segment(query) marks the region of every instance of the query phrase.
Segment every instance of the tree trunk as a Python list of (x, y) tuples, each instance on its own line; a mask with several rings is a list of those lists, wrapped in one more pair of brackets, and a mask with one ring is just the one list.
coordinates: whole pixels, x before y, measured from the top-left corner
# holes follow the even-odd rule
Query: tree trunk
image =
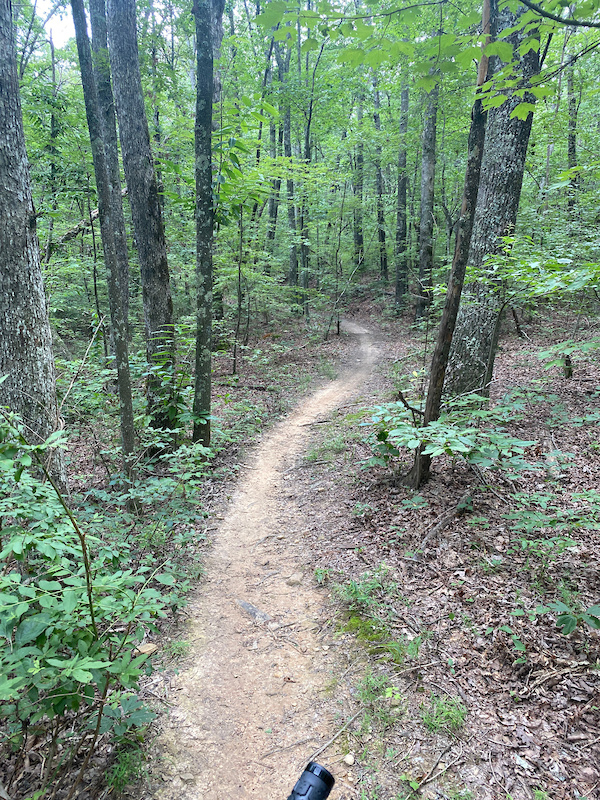
[[(383, 177), (381, 164), (382, 160), (382, 149), (379, 136), (377, 135), (377, 141), (375, 148), (376, 203), (379, 259), (379, 265), (380, 277), (386, 284), (389, 279), (386, 240), (385, 219), (383, 199)], [(378, 135), (381, 132), (380, 103), (380, 97), (377, 80), (376, 76), (373, 76), (374, 98), (374, 123), (375, 129)]]
[[(431, 366), (423, 422), (423, 426), (439, 418), (446, 370), (455, 328), (466, 271), (478, 193), (484, 144), (487, 114), (480, 99), (476, 97), (473, 107), (468, 142), (467, 161), (462, 202), (456, 234), (454, 257), (441, 321)], [(417, 488), (429, 479), (431, 456), (422, 453), (422, 447), (416, 451), (413, 465), (405, 480), (408, 485)], [(484, 0), (482, 23), (483, 34), (489, 36), (492, 18), (497, 12), (497, 0)], [(488, 79), (489, 59), (483, 54), (478, 69), (477, 88)]]
[[(268, 218), (266, 238), (266, 249), (269, 259), (274, 255), (275, 245), (275, 240), (281, 184), (281, 179), (278, 173), (272, 182), (268, 203)], [(280, 155), (283, 143), (283, 126), (279, 125), (278, 130), (272, 121), (270, 128), (271, 158), (275, 159)], [(270, 276), (271, 270), (271, 265), (270, 260), (265, 264), (265, 273)]]
[(397, 306), (401, 304), (408, 289), (407, 232), (407, 145), (409, 94), (408, 86), (402, 86), (399, 126), (400, 139), (398, 157), (397, 222), (396, 226), (395, 259), (395, 302)]
[(419, 231), (419, 296), (417, 302), (415, 315), (417, 320), (422, 318), (431, 301), (433, 257), (434, 205), (436, 150), (437, 114), (439, 95), (439, 84), (436, 84), (428, 96), (422, 139), (421, 194)]
[(120, 405), (120, 421), (124, 468), (127, 475), (131, 477), (134, 446), (134, 424), (128, 356), (127, 334), (123, 317), (114, 235), (114, 227), (111, 212), (114, 206), (111, 196), (111, 187), (104, 147), (97, 92), (93, 73), (91, 49), (88, 34), (83, 0), (71, 0), (71, 4), (79, 58), (87, 119), (94, 165), (103, 248), (107, 273), (109, 301), (117, 370)]
[[(46, 440), (60, 425), (56, 396), (51, 332), (47, 312), (36, 231), (36, 217), (31, 194), (29, 168), (25, 146), (11, 5), (10, 0), (0, 0), (0, 220), (0, 376), (7, 376), (0, 385), (0, 403), (20, 416), (25, 426), (24, 434), (31, 443), (38, 444)], [(48, 468), (60, 485), (66, 488), (66, 473), (62, 451), (56, 450), (49, 455)]]
[(208, 447), (211, 439), (211, 373), (212, 351), (213, 241), (212, 156), (211, 146), (212, 130), (212, 108), (214, 88), (213, 59), (213, 21), (210, 0), (194, 0), (193, 12), (195, 19), (197, 45), (196, 116), (195, 124), (196, 240), (197, 310), (195, 393), (193, 406), (194, 418), (193, 440)]
[[(573, 170), (577, 167), (577, 125), (578, 105), (575, 87), (575, 61), (571, 57), (567, 70), (568, 119), (568, 138), (567, 147), (568, 169)], [(577, 201), (578, 176), (573, 172), (570, 174), (570, 182), (567, 206), (569, 214), (573, 216)]]
[[(532, 104), (536, 99), (527, 92), (523, 98), (510, 94), (502, 105), (489, 111), (485, 139), (480, 181), (469, 255), (469, 264), (480, 268), (488, 256), (502, 252), (504, 237), (513, 233), (516, 221), (533, 114), (529, 113), (526, 120), (511, 117), (512, 111), (524, 100)], [(460, 309), (451, 351), (446, 388), (452, 395), (474, 391), (487, 394), (492, 376), (497, 340), (498, 318), (502, 305), (499, 295), (492, 286), (480, 282)], [(525, 84), (539, 69), (538, 53), (530, 50), (521, 60), (521, 74)], [(499, 15), (499, 31), (514, 26), (519, 18), (506, 7)], [(521, 30), (508, 37), (517, 54), (525, 35)], [(491, 60), (493, 73), (504, 65), (495, 55)]]
[(172, 373), (174, 358), (173, 306), (171, 296), (165, 237), (157, 182), (152, 155), (140, 74), (136, 28), (135, 0), (108, 0), (108, 25), (110, 62), (112, 71), (124, 167), (140, 264), (146, 339), (147, 356), (151, 371), (148, 381), (148, 411), (156, 427), (171, 427), (173, 422), (168, 412), (172, 393)]
[(363, 203), (364, 171), (364, 143), (362, 137), (362, 120), (363, 116), (362, 101), (362, 96), (358, 102), (357, 110), (358, 142), (356, 146), (355, 165), (353, 180), (354, 205), (353, 226), (354, 247), (355, 259), (355, 265), (358, 269), (363, 265), (364, 259)]
[(113, 205), (111, 210), (119, 286), (125, 327), (129, 332), (129, 264), (125, 220), (123, 209), (120, 174), (117, 131), (108, 52), (107, 30), (105, 4), (104, 0), (89, 0), (90, 19), (92, 34), (92, 48), (94, 56), (94, 69), (105, 154), (111, 187), (111, 201)]

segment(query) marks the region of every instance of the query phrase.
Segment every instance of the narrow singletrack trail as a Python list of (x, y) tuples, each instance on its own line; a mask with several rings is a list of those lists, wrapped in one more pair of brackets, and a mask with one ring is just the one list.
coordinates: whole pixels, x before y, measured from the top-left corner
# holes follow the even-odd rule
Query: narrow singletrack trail
[[(347, 321), (343, 329), (357, 338), (355, 364), (345, 366), (343, 376), (315, 393), (272, 429), (253, 453), (216, 534), (206, 563), (206, 578), (191, 602), (188, 638), (193, 648), (174, 681), (173, 705), (155, 745), (152, 792), (146, 796), (159, 800), (235, 800), (246, 798), (286, 799), (306, 759), (338, 732), (345, 719), (334, 714), (322, 696), (332, 678), (333, 658), (326, 638), (318, 636), (324, 598), (301, 564), (302, 534), (307, 524), (301, 510), (286, 496), (294, 480), (295, 470), (311, 436), (311, 424), (324, 419), (359, 392), (375, 361), (376, 349), (367, 330)], [(333, 789), (331, 800), (351, 796), (341, 782)], [(315, 493), (315, 502), (327, 502), (326, 495)], [(328, 750), (319, 758), (327, 765)]]

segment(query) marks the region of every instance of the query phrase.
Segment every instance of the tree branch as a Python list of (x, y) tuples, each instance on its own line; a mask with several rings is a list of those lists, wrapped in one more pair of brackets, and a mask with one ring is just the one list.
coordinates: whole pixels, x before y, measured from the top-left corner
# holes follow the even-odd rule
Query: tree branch
[(530, 0), (520, 0), (521, 3), (530, 9), (534, 11), (543, 17), (559, 23), (563, 25), (580, 27), (600, 29), (600, 23), (596, 23), (587, 21), (579, 20), (573, 18), (565, 19), (543, 9), (538, 5)]

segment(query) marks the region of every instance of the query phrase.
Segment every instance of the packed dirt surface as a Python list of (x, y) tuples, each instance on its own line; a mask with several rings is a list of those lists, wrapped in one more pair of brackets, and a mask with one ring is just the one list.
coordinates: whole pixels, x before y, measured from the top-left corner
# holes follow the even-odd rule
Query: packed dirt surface
[[(332, 679), (335, 656), (326, 633), (322, 635), (324, 595), (299, 560), (300, 539), (306, 523), (301, 511), (287, 500), (298, 461), (311, 435), (311, 426), (327, 420), (330, 414), (355, 395), (372, 368), (377, 350), (367, 329), (347, 321), (344, 329), (357, 338), (356, 359), (341, 377), (309, 397), (295, 412), (277, 424), (253, 454), (216, 534), (206, 565), (206, 579), (190, 605), (189, 630), (184, 634), (193, 647), (170, 686), (172, 706), (154, 748), (149, 796), (158, 800), (224, 800), (232, 798), (286, 798), (306, 762), (348, 723), (343, 710), (336, 714), (323, 695)], [(353, 796), (351, 771), (347, 764), (331, 795), (332, 800)], [(334, 741), (318, 760), (326, 764), (341, 757)]]

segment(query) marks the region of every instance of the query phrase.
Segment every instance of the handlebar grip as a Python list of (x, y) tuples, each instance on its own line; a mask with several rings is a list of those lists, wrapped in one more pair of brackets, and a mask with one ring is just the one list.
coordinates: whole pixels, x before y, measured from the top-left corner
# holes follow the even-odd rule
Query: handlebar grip
[(310, 762), (294, 787), (287, 800), (326, 800), (335, 782), (334, 778), (329, 771), (315, 762)]

